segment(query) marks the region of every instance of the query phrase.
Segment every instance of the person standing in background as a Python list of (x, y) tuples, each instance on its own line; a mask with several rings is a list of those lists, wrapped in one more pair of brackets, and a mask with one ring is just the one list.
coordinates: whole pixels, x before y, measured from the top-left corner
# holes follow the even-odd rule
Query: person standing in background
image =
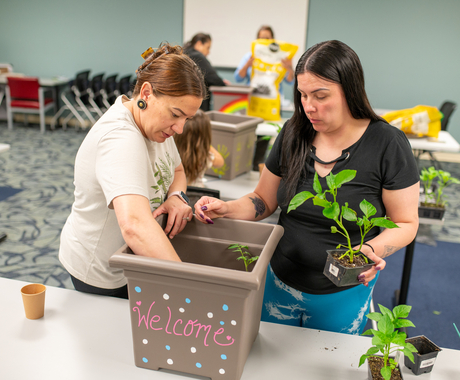
[[(251, 52), (247, 52), (243, 57), (234, 73), (234, 78), (237, 83), (242, 83), (249, 84), (250, 82), (252, 70), (252, 65), (254, 58)], [(257, 140), (256, 145), (253, 162), (253, 170), (257, 172), (259, 163), (263, 163), (266, 151), (270, 141), (262, 136), (257, 136)], [(282, 64), (286, 68), (287, 72), (283, 80), (285, 84), (293, 85), (294, 81), (294, 70), (292, 66), (292, 60), (287, 58), (282, 60)], [(262, 25), (257, 32), (257, 39), (274, 39), (274, 33), (272, 28), (267, 25)], [(281, 84), (279, 88), (281, 96), (283, 94)]]
[(230, 82), (221, 78), (214, 69), (208, 59), (206, 58), (210, 52), (212, 40), (210, 34), (199, 33), (191, 37), (193, 38), (183, 46), (184, 52), (186, 54), (194, 61), (203, 73), (207, 91), (209, 96), (203, 100), (200, 109), (204, 111), (209, 111), (210, 107), (209, 86), (222, 86), (229, 85)]
[[(234, 73), (234, 78), (237, 83), (245, 83), (249, 85), (251, 76), (252, 69), (252, 65), (254, 58), (251, 52), (247, 52), (243, 57)], [(294, 82), (294, 70), (292, 66), (292, 61), (289, 59), (283, 59), (282, 62), (287, 71), (286, 75), (283, 81), (288, 84), (292, 85)], [(259, 28), (257, 35), (257, 39), (274, 39), (274, 33), (271, 27), (267, 25), (264, 25)]]

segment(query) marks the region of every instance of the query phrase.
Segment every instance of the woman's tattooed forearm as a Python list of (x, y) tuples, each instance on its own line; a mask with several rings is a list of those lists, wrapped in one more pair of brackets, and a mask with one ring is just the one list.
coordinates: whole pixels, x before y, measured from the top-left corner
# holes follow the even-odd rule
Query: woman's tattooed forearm
[(255, 211), (255, 217), (256, 219), (259, 215), (263, 215), (265, 211), (266, 208), (264, 202), (260, 199), (256, 197), (252, 198), (250, 197), (251, 200), (254, 205)]
[(384, 246), (384, 251), (382, 256), (381, 257), (381, 258), (385, 258), (391, 255), (399, 250), (404, 247), (388, 246)]

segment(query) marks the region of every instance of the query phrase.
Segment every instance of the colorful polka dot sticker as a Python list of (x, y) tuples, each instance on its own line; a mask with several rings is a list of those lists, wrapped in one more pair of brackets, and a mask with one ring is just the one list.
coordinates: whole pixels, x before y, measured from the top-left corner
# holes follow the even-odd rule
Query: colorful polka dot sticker
[(172, 359), (168, 359), (167, 362), (170, 366), (171, 365), (173, 364), (173, 360)]
[(165, 346), (166, 350), (168, 350), (168, 351), (172, 348), (168, 345)]
[(148, 359), (144, 357), (142, 359), (144, 363), (148, 363)]
[(188, 305), (189, 304), (191, 303), (191, 300), (188, 298), (186, 298), (185, 301)]
[(221, 374), (225, 374), (225, 370), (224, 369), (220, 369), (219, 372)]
[(169, 298), (170, 298), (168, 294), (165, 293), (163, 296), (163, 297), (165, 300), (169, 300)]
[(227, 358), (228, 357), (224, 354), (221, 355), (222, 360), (226, 360)]
[(224, 304), (222, 307), (222, 308), (224, 311), (228, 311), (229, 308), (228, 305)]
[(213, 313), (210, 312), (207, 314), (208, 318), (213, 318)]
[(141, 289), (138, 285), (137, 287), (136, 285), (135, 290), (137, 293), (141, 293)]
[(196, 353), (196, 351), (197, 351), (195, 347), (191, 347), (191, 349), (190, 349), (192, 353)]
[(143, 344), (148, 344), (148, 340), (147, 339), (143, 339), (142, 343), (143, 341)]
[(202, 368), (202, 364), (197, 362), (196, 365), (197, 368)]

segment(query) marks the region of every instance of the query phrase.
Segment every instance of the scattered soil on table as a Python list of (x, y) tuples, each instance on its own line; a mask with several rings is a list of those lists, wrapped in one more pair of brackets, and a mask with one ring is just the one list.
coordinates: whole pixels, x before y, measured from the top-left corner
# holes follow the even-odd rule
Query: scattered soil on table
[[(384, 380), (380, 372), (384, 362), (383, 358), (370, 357), (366, 360), (368, 360), (368, 364), (372, 374), (372, 379), (375, 380)], [(390, 380), (403, 380), (398, 366), (393, 371)]]

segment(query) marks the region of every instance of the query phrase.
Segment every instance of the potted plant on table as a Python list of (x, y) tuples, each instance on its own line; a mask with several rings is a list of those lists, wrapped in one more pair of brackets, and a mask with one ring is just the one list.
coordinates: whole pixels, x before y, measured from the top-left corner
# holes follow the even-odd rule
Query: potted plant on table
[[(420, 202), (419, 209), (419, 217), (442, 220), (445, 212), (445, 207), (447, 203), (445, 199), (444, 189), (451, 184), (460, 184), (460, 180), (456, 178), (452, 177), (450, 173), (442, 170), (437, 170), (432, 166), (427, 169), (423, 168), (421, 171), (420, 178), (423, 188), (423, 195)], [(437, 177), (437, 186), (432, 183)]]
[(380, 374), (385, 380), (396, 379), (402, 379), (402, 375), (396, 358), (394, 357), (396, 353), (402, 352), (409, 361), (414, 362), (414, 358), (413, 353), (418, 350), (410, 343), (406, 341), (407, 336), (406, 333), (398, 331), (399, 328), (408, 327), (415, 327), (411, 321), (407, 320), (411, 307), (406, 305), (398, 305), (392, 311), (385, 307), (379, 304), (380, 312), (374, 312), (367, 315), (368, 318), (378, 323), (378, 330), (370, 329), (364, 332), (362, 335), (373, 335), (372, 341), (372, 345), (365, 354), (361, 356), (359, 364), (360, 367), (367, 359), (369, 367), (369, 380), (378, 379)]
[[(369, 269), (375, 263), (369, 259), (360, 251), (364, 243), (364, 239), (367, 234), (373, 227), (392, 228), (397, 228), (397, 225), (386, 217), (378, 217), (370, 218), (378, 212), (375, 207), (369, 202), (363, 199), (359, 205), (361, 211), (363, 215), (359, 217), (356, 211), (351, 209), (346, 201), (342, 206), (337, 202), (337, 196), (338, 190), (344, 184), (354, 179), (356, 175), (356, 170), (344, 170), (334, 175), (331, 171), (326, 177), (328, 188), (323, 190), (317, 173), (315, 173), (313, 184), (313, 188), (316, 193), (316, 195), (308, 191), (301, 192), (294, 196), (289, 205), (288, 209), (288, 213), (301, 205), (309, 199), (313, 198), (313, 204), (318, 206), (323, 207), (323, 215), (327, 218), (333, 220), (337, 226), (331, 226), (331, 233), (338, 233), (345, 237), (347, 244), (339, 244), (335, 250), (327, 250), (328, 255), (325, 268), (323, 273), (337, 286), (346, 286), (360, 283), (357, 278), (359, 274)], [(354, 250), (350, 235), (344, 224), (344, 220), (356, 223), (359, 229), (361, 237), (359, 247)], [(328, 194), (333, 197), (331, 201), (326, 198)]]

